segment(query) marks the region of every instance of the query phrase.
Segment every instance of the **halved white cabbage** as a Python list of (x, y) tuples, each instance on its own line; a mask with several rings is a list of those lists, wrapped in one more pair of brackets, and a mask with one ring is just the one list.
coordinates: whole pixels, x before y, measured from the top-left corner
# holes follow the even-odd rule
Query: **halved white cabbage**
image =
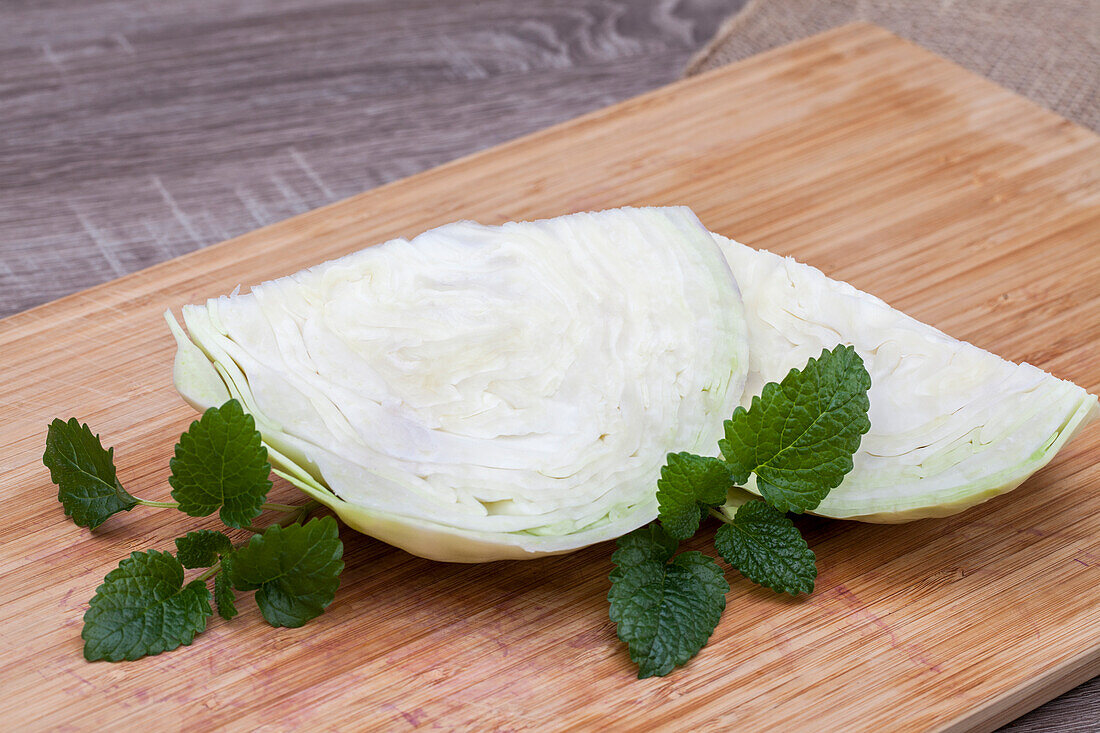
[(766, 382), (781, 380), (791, 368), (801, 368), (809, 358), (840, 343), (853, 345), (871, 374), (869, 429), (853, 459), (855, 467), (813, 512), (822, 516), (876, 522), (897, 522), (950, 515), (1012, 489), (1046, 464), (1067, 441), (1100, 413), (1095, 395), (1028, 364), (1014, 364), (970, 344), (955, 339), (896, 310), (879, 299), (794, 260), (749, 247), (715, 234), (741, 289), (749, 331), (749, 373), (743, 403), (746, 407)]
[(612, 210), (495, 227), (463, 222), (440, 227), (410, 240), (396, 239), (205, 304), (182, 308), (187, 333), (167, 314), (178, 344), (174, 378), (181, 396), (201, 410), (235, 396), (255, 418), (278, 471), (359, 530), (429, 559), (470, 562), (561, 553), (621, 535), (656, 517), (655, 484), (668, 451), (715, 453), (722, 426), (742, 395), (747, 367), (746, 327), (736, 284), (715, 241), (686, 207)]

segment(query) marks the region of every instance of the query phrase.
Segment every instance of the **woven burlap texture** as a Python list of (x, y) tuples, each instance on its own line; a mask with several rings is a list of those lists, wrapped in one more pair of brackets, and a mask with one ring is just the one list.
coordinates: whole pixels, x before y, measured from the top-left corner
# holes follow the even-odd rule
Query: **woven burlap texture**
[(714, 39), (692, 61), (685, 74), (696, 74), (853, 21), (870, 21), (1021, 94), (1079, 124), (1100, 132), (1100, 0), (880, 0), (752, 0), (721, 27)]

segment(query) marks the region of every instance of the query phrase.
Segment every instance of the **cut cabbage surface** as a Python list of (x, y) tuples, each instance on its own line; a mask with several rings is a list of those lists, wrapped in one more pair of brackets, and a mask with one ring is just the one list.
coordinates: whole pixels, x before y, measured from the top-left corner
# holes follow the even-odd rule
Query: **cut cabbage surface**
[(746, 325), (737, 285), (715, 240), (687, 208), (635, 208), (492, 226), (460, 221), (412, 238), (393, 240), (252, 288), (249, 292), (182, 308), (186, 332), (168, 315), (178, 346), (173, 378), (181, 395), (200, 411), (236, 397), (254, 417), (277, 471), (359, 530), (418, 555), (445, 561), (472, 562), (565, 552), (624, 534), (656, 518), (655, 485), (667, 453), (680, 450), (715, 455), (723, 423), (741, 398), (748, 368)]
[[(1100, 413), (1096, 397), (1031, 365), (1012, 363), (970, 344), (955, 339), (888, 306), (883, 301), (794, 260), (751, 248), (715, 234), (741, 290), (749, 331), (749, 373), (742, 403), (746, 408), (767, 382), (781, 380), (791, 368), (801, 368), (809, 358), (840, 343), (854, 345), (870, 374), (870, 432), (864, 435), (851, 471), (812, 513), (829, 517), (876, 522), (897, 522), (950, 515), (1012, 489), (1045, 465), (1066, 442)], [(733, 491), (730, 509), (739, 503)]]

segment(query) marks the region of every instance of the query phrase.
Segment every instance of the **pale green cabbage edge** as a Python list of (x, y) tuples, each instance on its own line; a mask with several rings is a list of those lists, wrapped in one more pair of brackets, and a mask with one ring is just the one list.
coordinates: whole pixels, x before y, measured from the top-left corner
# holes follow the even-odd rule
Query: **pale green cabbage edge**
[[(1016, 488), (1051, 461), (1061, 448), (1097, 417), (1097, 397), (1086, 395), (1075, 410), (1043, 447), (1021, 461), (987, 477), (980, 481), (959, 485), (950, 491), (922, 496), (920, 503), (909, 506), (893, 506), (883, 511), (869, 511), (858, 502), (835, 504), (808, 513), (830, 518), (887, 524), (904, 523), (921, 519), (942, 518), (956, 514)], [(750, 476), (745, 486), (731, 490), (729, 498), (723, 508), (728, 516), (732, 517), (735, 510), (747, 500), (760, 494), (754, 476)]]
[[(854, 468), (812, 513), (825, 517), (879, 523), (896, 523), (953, 515), (1012, 490), (1050, 462), (1063, 446), (1100, 415), (1098, 399), (1079, 386), (1025, 363), (1016, 364), (950, 336), (895, 309), (878, 298), (827, 276), (816, 268), (715, 234), (741, 289), (749, 331), (749, 377), (742, 403), (746, 407), (765, 382), (777, 380), (822, 348), (850, 342), (862, 356), (871, 375), (871, 431), (863, 437)], [(983, 404), (993, 411), (961, 419), (966, 432), (936, 432), (954, 417), (949, 408), (940, 413), (928, 406), (927, 389), (936, 389), (937, 381), (952, 387), (960, 410)], [(728, 514), (758, 492), (754, 475), (743, 488), (732, 490), (724, 510)], [(925, 366), (916, 372), (906, 370), (879, 348), (903, 347), (908, 357)], [(956, 384), (967, 379), (980, 381), (983, 395), (974, 396)], [(889, 466), (871, 465), (876, 452), (882, 450)], [(987, 427), (995, 435), (983, 440)], [(917, 423), (927, 432), (913, 431)], [(909, 427), (899, 430), (898, 420)]]

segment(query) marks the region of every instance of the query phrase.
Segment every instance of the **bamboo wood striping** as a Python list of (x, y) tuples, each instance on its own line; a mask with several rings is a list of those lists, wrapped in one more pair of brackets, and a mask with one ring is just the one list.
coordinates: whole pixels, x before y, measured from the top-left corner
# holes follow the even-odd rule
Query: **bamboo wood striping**
[[(606, 615), (610, 544), (558, 558), (463, 567), (427, 562), (345, 530), (347, 568), (336, 600), (325, 615), (297, 631), (264, 626), (251, 599), (232, 623), (215, 619), (191, 647), (128, 664), (85, 663), (80, 656), (81, 613), (104, 574), (132, 549), (170, 549), (173, 536), (215, 522), (139, 508), (110, 520), (94, 536), (64, 520), (40, 458), (47, 421), (72, 415), (90, 423), (116, 451), (121, 480), (137, 496), (163, 499), (173, 441), (195, 416), (170, 387), (171, 342), (161, 311), (285, 273), (374, 243), (464, 217), (491, 223), (628, 204), (688, 204), (716, 231), (811, 263), (959, 337), (1100, 391), (1100, 138), (873, 26), (855, 24), (668, 87), (582, 118), (0, 321), (0, 497), (7, 512), (0, 534), (0, 721), (14, 729), (358, 729), (430, 726), (467, 730), (626, 727), (847, 730), (990, 729), (1100, 672), (1100, 433), (1094, 425), (1024, 487), (960, 516), (893, 527), (802, 519), (823, 573), (813, 596), (796, 601), (756, 588), (732, 572), (728, 610), (711, 643), (689, 666), (664, 679), (638, 681)], [(291, 502), (296, 492), (280, 482), (271, 499)]]

